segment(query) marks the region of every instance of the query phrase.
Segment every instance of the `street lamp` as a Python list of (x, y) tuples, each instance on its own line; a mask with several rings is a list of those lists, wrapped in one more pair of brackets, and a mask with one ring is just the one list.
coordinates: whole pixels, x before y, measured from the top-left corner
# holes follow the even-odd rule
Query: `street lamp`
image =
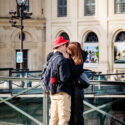
[(24, 67), (23, 69), (23, 27), (24, 29), (23, 22), (23, 6), (25, 6), (26, 0), (16, 0), (16, 1), (19, 6), (19, 10), (20, 18), (19, 16), (20, 24), (20, 40), (21, 46), (20, 51), (22, 54), (22, 62), (20, 64), (20, 68), (23, 72)]
[[(9, 21), (12, 25), (12, 27), (20, 28), (20, 45), (21, 43), (20, 48), (20, 53), (22, 57), (21, 61), (20, 62), (20, 70), (24, 71), (22, 70), (24, 69), (23, 64), (23, 27), (24, 29), (23, 23), (24, 15), (25, 13), (28, 18), (33, 14), (31, 13), (23, 10), (25, 9), (23, 9), (26, 5), (27, 0), (16, 0), (16, 2), (19, 7), (19, 15), (17, 15), (17, 12), (12, 10), (10, 12), (9, 10), (9, 15), (10, 13), (11, 17)], [(13, 19), (19, 19), (20, 23), (20, 25), (16, 25), (17, 22)]]

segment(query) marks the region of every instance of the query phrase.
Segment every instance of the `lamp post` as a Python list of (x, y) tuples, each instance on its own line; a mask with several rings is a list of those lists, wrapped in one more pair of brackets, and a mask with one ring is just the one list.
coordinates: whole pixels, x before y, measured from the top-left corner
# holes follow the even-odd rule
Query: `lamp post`
[(20, 47), (20, 51), (22, 54), (22, 62), (20, 64), (20, 68), (23, 72), (23, 27), (24, 29), (23, 22), (23, 8), (21, 7), (25, 6), (25, 4), (26, 0), (17, 0), (17, 4), (18, 4), (20, 8), (19, 7), (20, 18), (19, 16), (20, 24), (20, 40), (21, 46)]
[[(17, 12), (12, 10), (10, 11), (9, 12), (10, 16), (11, 14), (11, 19), (9, 21), (12, 25), (12, 27), (20, 28), (20, 53), (22, 57), (20, 63), (20, 70), (24, 71), (22, 70), (24, 69), (23, 64), (23, 27), (24, 29), (23, 23), (24, 15), (25, 13), (27, 17), (29, 17), (33, 14), (29, 12), (23, 10), (23, 6), (24, 8), (26, 5), (26, 1), (28, 0), (16, 0), (16, 2), (19, 7), (19, 16), (15, 14), (17, 14)], [(17, 22), (13, 19), (19, 19), (20, 23), (20, 25), (16, 25)]]

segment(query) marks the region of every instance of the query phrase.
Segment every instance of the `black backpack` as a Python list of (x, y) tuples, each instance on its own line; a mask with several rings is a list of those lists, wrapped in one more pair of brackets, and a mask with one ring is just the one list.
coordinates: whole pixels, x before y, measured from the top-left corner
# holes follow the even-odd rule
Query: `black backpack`
[(41, 81), (40, 79), (42, 90), (43, 88), (43, 93), (47, 93), (48, 94), (50, 90), (50, 81), (52, 69), (52, 65), (51, 67), (53, 61), (58, 57), (61, 55), (56, 55), (58, 56), (53, 57), (52, 56), (44, 67), (41, 74)]

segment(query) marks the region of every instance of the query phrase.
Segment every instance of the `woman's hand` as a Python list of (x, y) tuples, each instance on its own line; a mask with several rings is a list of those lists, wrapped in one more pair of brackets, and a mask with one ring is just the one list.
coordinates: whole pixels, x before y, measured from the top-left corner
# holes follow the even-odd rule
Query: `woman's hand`
[(69, 58), (69, 54), (67, 52), (63, 52), (63, 56), (66, 58)]

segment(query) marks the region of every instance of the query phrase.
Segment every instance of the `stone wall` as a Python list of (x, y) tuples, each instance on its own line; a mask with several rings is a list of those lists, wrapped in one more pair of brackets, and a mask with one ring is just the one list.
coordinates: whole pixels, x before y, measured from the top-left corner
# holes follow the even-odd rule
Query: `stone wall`
[[(124, 72), (125, 71), (125, 67), (123, 66), (120, 67), (114, 66), (114, 41), (117, 34), (121, 31), (125, 31), (125, 18), (124, 14), (114, 14), (114, 0), (108, 0), (104, 1), (96, 0), (95, 15), (93, 16), (84, 16), (84, 0), (74, 0), (76, 1), (68, 0), (67, 3), (67, 17), (57, 17), (57, 0), (30, 0), (30, 10), (33, 14), (31, 19), (24, 20), (24, 31), (26, 35), (26, 39), (24, 42), (24, 49), (29, 49), (28, 66), (29, 70), (37, 70), (41, 68), (45, 63), (47, 54), (52, 51), (53, 45), (53, 40), (57, 37), (63, 32), (67, 33), (71, 41), (79, 41), (84, 47), (84, 42), (88, 33), (93, 31), (97, 35), (98, 39), (99, 53), (99, 64), (92, 66), (85, 66), (85, 68), (106, 73), (114, 73), (116, 70)], [(8, 67), (11, 68), (15, 68), (16, 60), (15, 49), (20, 49), (19, 34), (19, 30), (10, 26), (9, 22), (10, 14), (9, 16), (8, 11), (13, 9), (16, 10), (16, 0), (0, 0), (0, 67), (4, 68)]]

